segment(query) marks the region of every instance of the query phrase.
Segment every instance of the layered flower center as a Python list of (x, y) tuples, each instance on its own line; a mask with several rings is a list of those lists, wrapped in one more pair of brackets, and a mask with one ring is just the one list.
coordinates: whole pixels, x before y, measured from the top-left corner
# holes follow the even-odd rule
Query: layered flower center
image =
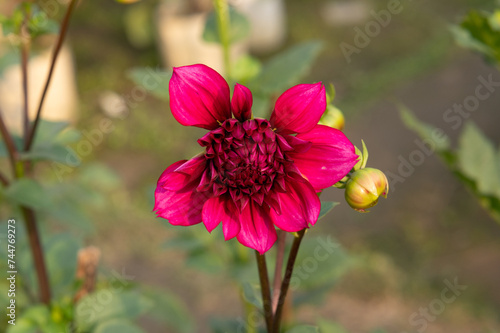
[(218, 196), (228, 193), (240, 211), (248, 204), (249, 200), (253, 200), (261, 206), (271, 191), (285, 192), (285, 176), (288, 169), (293, 166), (292, 160), (286, 157), (286, 152), (293, 149), (284, 138), (273, 131), (269, 122), (264, 119), (253, 119), (240, 122), (235, 119), (228, 119), (222, 123), (220, 127), (208, 133), (198, 140), (199, 144), (206, 148), (205, 155), (207, 162), (207, 166), (197, 190), (201, 192), (206, 191), (212, 191), (214, 196)]

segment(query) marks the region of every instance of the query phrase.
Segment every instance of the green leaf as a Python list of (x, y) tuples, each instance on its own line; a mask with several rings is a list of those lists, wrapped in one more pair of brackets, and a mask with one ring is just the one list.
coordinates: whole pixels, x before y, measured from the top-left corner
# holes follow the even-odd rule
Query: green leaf
[(176, 329), (176, 331), (183, 333), (188, 333), (197, 331), (195, 328), (195, 321), (191, 316), (184, 303), (176, 296), (169, 292), (151, 288), (149, 289), (145, 288), (143, 291), (144, 295), (148, 297), (148, 299), (152, 301), (153, 305), (147, 313), (147, 315)]
[[(23, 147), (23, 139), (20, 137), (14, 134), (14, 135), (11, 134), (12, 139), (17, 150), (17, 151), (21, 151)], [(8, 156), (8, 151), (1, 136), (0, 137), (0, 157), (4, 157)]]
[(473, 37), (469, 31), (459, 26), (452, 26), (449, 28), (454, 38), (456, 43), (460, 46), (486, 55), (489, 59), (494, 59), (495, 56), (493, 50), (489, 47)]
[(229, 319), (211, 318), (209, 323), (212, 333), (226, 333), (241, 332), (245, 332), (245, 329), (246, 325), (243, 321), (243, 320), (238, 321), (233, 319)]
[(88, 193), (76, 184), (72, 182), (64, 182), (55, 184), (48, 189), (47, 190), (47, 196), (50, 197), (53, 202), (57, 203), (57, 209), (52, 209), (47, 212), (51, 219), (55, 219), (61, 224), (70, 226), (70, 230), (79, 232), (77, 233), (88, 234), (94, 230), (94, 226), (88, 215), (88, 211), (91, 206), (87, 201), (86, 196), (90, 196), (93, 200), (96, 196), (91, 193)]
[(308, 72), (317, 56), (322, 48), (322, 44), (316, 41), (299, 44), (294, 46), (275, 56), (264, 65), (259, 76), (248, 83), (250, 89), (258, 93), (268, 96), (273, 94), (280, 93), (296, 84)]
[(245, 84), (250, 80), (256, 77), (261, 71), (262, 66), (261, 62), (257, 59), (249, 55), (243, 55), (235, 61), (232, 65), (232, 79), (237, 82), (241, 84)]
[(127, 74), (128, 78), (132, 80), (137, 86), (145, 90), (156, 97), (162, 100), (169, 100), (169, 82), (172, 75), (172, 71), (164, 71), (158, 68), (154, 69), (149, 67), (144, 68), (134, 68), (128, 71)]
[(7, 331), (9, 333), (49, 333), (58, 332), (62, 331), (65, 327), (65, 323), (58, 323), (54, 322), (50, 312), (47, 306), (41, 305), (37, 305), (28, 308), (16, 319), (16, 323), (14, 326), (10, 325)]
[[(230, 7), (229, 10), (230, 27), (229, 38), (229, 43), (234, 43), (242, 40), (247, 37), (250, 31), (250, 24), (246, 17), (239, 13), (237, 11)], [(207, 18), (203, 34), (203, 38), (206, 42), (217, 43), (221, 43), (219, 36), (217, 24), (217, 19), (215, 11), (212, 11)]]
[(294, 301), (297, 305), (315, 303), (320, 303), (328, 292), (339, 280), (343, 275), (352, 265), (352, 261), (342, 247), (334, 238), (329, 235), (322, 236), (313, 238), (307, 237), (302, 241), (301, 249), (296, 260), (295, 267), (290, 284), (290, 288), (294, 293)]
[(498, 32), (498, 27), (496, 24), (495, 14), (491, 15), (473, 10), (472, 9), (464, 19), (459, 28), (452, 29), (459, 44), (480, 52), (484, 54), (496, 62), (500, 62), (500, 35)]
[(45, 246), (45, 252), (47, 268), (50, 273), (50, 280), (53, 291), (56, 297), (61, 297), (70, 292), (74, 282), (74, 276), (77, 264), (77, 254), (81, 246), (80, 242), (76, 240), (74, 236), (69, 234), (59, 234), (52, 236)]
[(59, 24), (54, 20), (49, 17), (46, 12), (42, 10), (37, 6), (33, 4), (32, 7), (32, 14), (28, 23), (28, 29), (33, 39), (34, 38), (47, 34), (55, 34), (59, 32)]
[(243, 297), (245, 301), (257, 307), (257, 309), (262, 309), (263, 305), (260, 285), (256, 284), (252, 284), (248, 282), (244, 282), (242, 286)]
[(101, 289), (85, 297), (77, 303), (75, 310), (75, 321), (78, 327), (82, 330), (87, 330), (101, 323), (114, 319), (128, 319), (132, 320), (150, 309), (152, 303), (136, 292), (130, 291), (125, 291), (119, 288), (113, 288), (111, 289)]
[(47, 209), (51, 205), (51, 201), (47, 196), (43, 187), (39, 183), (34, 180), (26, 178), (23, 178), (18, 180), (11, 183), (9, 187), (5, 190), (4, 195), (16, 203), (22, 205), (35, 209)]
[(481, 131), (471, 122), (467, 122), (463, 131), (459, 139), (459, 149), (457, 153), (458, 157), (458, 167), (466, 176), (475, 181), (478, 191), (482, 194), (496, 196), (500, 198), (500, 164), (493, 143), (487, 139)]
[(339, 204), (339, 202), (325, 201), (321, 201), (321, 208), (318, 220), (320, 219), (330, 212), (333, 208)]
[(418, 120), (410, 110), (403, 105), (399, 105), (400, 116), (402, 120), (406, 127), (415, 132), (419, 135), (421, 139), (426, 140), (433, 143), (435, 148), (439, 152), (443, 152), (449, 149), (450, 143), (448, 136), (444, 134), (442, 130), (433, 127)]
[(74, 167), (80, 164), (80, 161), (70, 149), (68, 145), (77, 141), (81, 137), (80, 133), (76, 130), (68, 127), (68, 123), (64, 122), (54, 122), (41, 119), (36, 132), (33, 147), (27, 152), (21, 152), (20, 155), (21, 159), (26, 160), (48, 160), (70, 165)]
[(299, 325), (301, 326), (296, 326), (286, 331), (286, 333), (320, 333), (320, 331), (318, 327), (309, 325)]
[(1, 15), (0, 18), (0, 23), (2, 26), (2, 31), (4, 36), (8, 36), (10, 34), (19, 34), (24, 17), (21, 6), (17, 6), (11, 15), (7, 16)]
[(362, 140), (363, 151), (362, 154), (362, 161), (361, 168), (365, 168), (366, 165), (368, 160), (369, 154), (366, 146), (364, 140)]
[(36, 324), (22, 317), (16, 319), (15, 325), (8, 325), (6, 332), (7, 333), (37, 333), (39, 332), (38, 328)]
[(336, 94), (336, 91), (334, 85), (331, 83), (329, 83), (329, 84), (326, 91), (326, 104), (328, 105), (332, 103), (335, 98)]
[(78, 142), (81, 138), (82, 136), (81, 132), (73, 128), (66, 128), (65, 130), (59, 133), (55, 139), (55, 143), (63, 145), (67, 145)]
[(81, 164), (81, 159), (72, 158), (75, 156), (70, 152), (67, 147), (60, 145), (50, 145), (52, 146), (40, 147), (34, 147), (28, 152), (23, 152), (19, 154), (22, 160), (46, 160), (58, 162), (67, 165), (71, 165), (73, 168)]
[(121, 320), (114, 320), (108, 321), (98, 325), (92, 333), (144, 333), (146, 332), (128, 320), (123, 319)]
[(44, 147), (52, 145), (56, 140), (57, 136), (63, 132), (68, 126), (68, 122), (58, 122), (43, 120), (45, 119), (40, 119), (35, 135), (33, 147), (39, 146)]

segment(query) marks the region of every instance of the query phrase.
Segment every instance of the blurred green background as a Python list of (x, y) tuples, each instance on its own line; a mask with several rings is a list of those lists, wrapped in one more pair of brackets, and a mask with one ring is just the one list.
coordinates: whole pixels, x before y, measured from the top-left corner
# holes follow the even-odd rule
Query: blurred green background
[[(156, 219), (151, 211), (154, 186), (161, 172), (173, 162), (191, 157), (201, 151), (196, 141), (205, 131), (180, 126), (171, 115), (166, 101), (146, 94), (128, 105), (128, 110), (114, 117), (104, 113), (98, 104), (107, 90), (127, 99), (137, 88), (127, 73), (134, 67), (163, 68), (154, 19), (158, 1), (145, 0), (128, 5), (107, 1), (81, 1), (74, 14), (67, 43), (73, 52), (79, 98), (77, 129), (90, 131), (98, 127), (103, 118), (110, 118), (114, 127), (83, 161), (85, 170), (77, 175), (93, 191), (86, 211), (94, 229), (84, 235), (84, 244), (98, 246), (102, 252), (102, 266), (120, 271), (124, 268), (136, 281), (169, 289), (184, 301), (195, 319), (200, 332), (208, 332), (207, 323), (214, 317), (242, 317), (238, 292), (227, 276), (199, 271), (186, 264), (184, 251), (163, 245), (183, 229)], [(324, 192), (322, 200), (341, 201), (338, 206), (309, 231), (307, 237), (333, 235), (349, 255), (350, 265), (321, 305), (304, 307), (292, 315), (304, 322), (312, 322), (319, 316), (339, 322), (349, 332), (371, 332), (378, 329), (396, 333), (409, 332), (500, 332), (500, 226), (480, 206), (475, 198), (432, 153), (401, 182), (393, 183), (387, 200), (383, 200), (367, 214), (356, 213), (344, 202), (343, 192), (332, 188)], [(463, 128), (454, 129), (442, 118), (445, 111), (474, 93), (480, 76), (500, 82), (500, 73), (479, 55), (457, 46), (449, 29), (450, 25), (458, 24), (469, 9), (492, 10), (498, 3), (484, 0), (401, 1), (402, 11), (391, 17), (391, 21), (347, 62), (340, 47), (341, 43), (355, 44), (355, 26), (364, 29), (374, 18), (370, 12), (387, 8), (388, 1), (286, 0), (286, 37), (284, 45), (274, 52), (254, 55), (264, 61), (287, 47), (310, 40), (323, 41), (323, 49), (303, 82), (333, 82), (337, 92), (335, 103), (346, 115), (345, 133), (358, 147), (364, 139), (370, 152), (369, 166), (397, 174), (402, 159), (407, 159), (417, 148), (417, 136), (402, 124), (396, 103), (405, 104), (421, 119), (442, 129), (454, 142)], [(494, 91), (469, 118), (498, 146), (500, 139), (500, 92)], [(446, 282), (456, 280), (468, 288), (423, 327), (411, 323), (412, 316), (442, 297)], [(357, 2), (351, 23), (336, 22), (337, 9)], [(154, 323), (145, 320), (140, 324), (149, 332), (161, 331)], [(47, 168), (39, 172), (55, 179), (52, 169)], [(58, 224), (48, 224), (49, 230), (66, 229)], [(200, 233), (207, 233), (201, 224), (195, 230)], [(63, 176), (68, 178), (77, 177), (76, 172)]]

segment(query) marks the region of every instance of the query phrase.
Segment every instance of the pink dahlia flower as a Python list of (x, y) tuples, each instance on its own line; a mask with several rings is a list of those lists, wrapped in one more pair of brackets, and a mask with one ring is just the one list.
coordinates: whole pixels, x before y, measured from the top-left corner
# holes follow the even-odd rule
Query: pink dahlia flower
[(174, 225), (188, 226), (203, 222), (209, 233), (222, 222), (222, 229), (226, 240), (236, 237), (240, 243), (263, 253), (270, 249), (277, 239), (276, 227), (288, 232), (296, 232), (316, 223), (321, 207), (317, 192), (334, 184), (345, 176), (357, 162), (358, 157), (352, 144), (341, 131), (317, 124), (326, 108), (325, 88), (321, 83), (296, 85), (283, 93), (277, 100), (270, 120), (251, 117), (252, 95), (249, 89), (242, 85), (236, 84), (232, 98), (228, 84), (216, 71), (203, 64), (175, 68), (169, 84), (171, 110), (176, 120), (183, 125), (200, 127), (210, 131), (197, 141), (206, 151), (189, 160), (178, 161), (167, 168), (159, 178), (156, 189), (154, 211)]

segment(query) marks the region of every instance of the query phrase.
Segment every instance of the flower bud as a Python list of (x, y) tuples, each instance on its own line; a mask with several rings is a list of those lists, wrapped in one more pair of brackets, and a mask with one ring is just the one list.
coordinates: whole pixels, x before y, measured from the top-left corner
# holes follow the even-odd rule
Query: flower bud
[(377, 204), (379, 196), (381, 195), (386, 198), (389, 188), (389, 184), (387, 178), (384, 173), (377, 169), (369, 168), (365, 168), (356, 171), (352, 174), (350, 179), (347, 183), (345, 190), (345, 198), (348, 204), (354, 209), (360, 212), (368, 212), (365, 210)]
[(326, 111), (323, 115), (319, 122), (319, 124), (328, 126), (339, 130), (343, 130), (345, 123), (345, 121), (343, 113), (337, 108), (332, 105), (328, 104)]

